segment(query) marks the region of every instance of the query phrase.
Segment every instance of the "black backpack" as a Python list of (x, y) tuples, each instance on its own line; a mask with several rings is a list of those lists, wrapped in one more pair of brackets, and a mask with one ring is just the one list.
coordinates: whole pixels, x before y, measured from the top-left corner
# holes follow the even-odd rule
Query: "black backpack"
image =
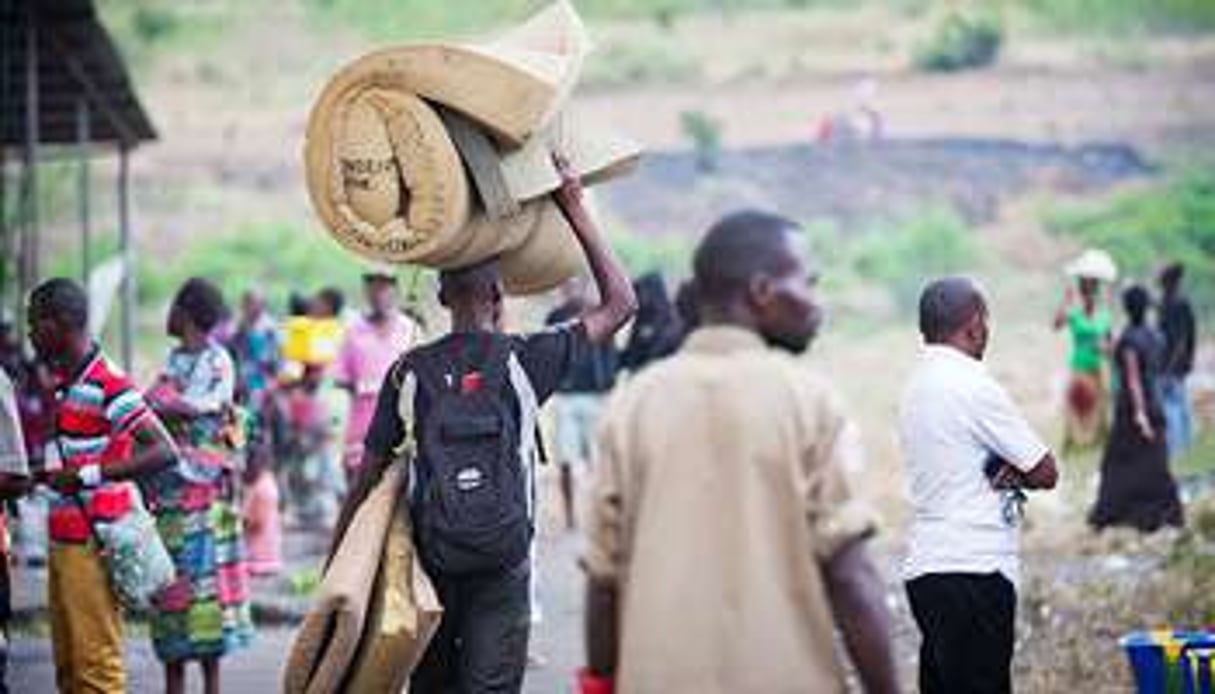
[[(488, 336), (488, 352), (479, 369), (453, 370), (454, 363), (429, 350), (413, 354), (409, 365), (430, 404), (425, 418), (418, 431), (419, 455), (415, 464), (416, 480), (411, 507), (419, 554), (424, 566), (432, 573), (458, 576), (507, 570), (527, 559), (533, 534), (529, 494), (530, 461), (521, 460), (521, 425), (508, 399), (515, 393), (510, 378), (511, 343), (507, 337)], [(479, 374), (479, 387), (465, 391), (466, 380)]]

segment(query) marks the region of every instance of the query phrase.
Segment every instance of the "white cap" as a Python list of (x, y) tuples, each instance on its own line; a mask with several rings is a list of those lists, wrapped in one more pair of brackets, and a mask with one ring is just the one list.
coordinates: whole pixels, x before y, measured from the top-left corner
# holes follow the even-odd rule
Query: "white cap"
[(1077, 258), (1066, 265), (1064, 269), (1065, 274), (1075, 277), (1093, 279), (1109, 282), (1115, 281), (1118, 276), (1118, 270), (1116, 264), (1108, 253), (1100, 249), (1092, 248), (1086, 250)]

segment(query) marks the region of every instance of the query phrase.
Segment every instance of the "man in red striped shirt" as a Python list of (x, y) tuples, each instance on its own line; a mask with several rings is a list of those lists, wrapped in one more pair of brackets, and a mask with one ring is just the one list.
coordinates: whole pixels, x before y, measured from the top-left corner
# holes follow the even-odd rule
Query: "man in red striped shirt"
[(177, 455), (173, 442), (132, 381), (112, 365), (88, 333), (88, 299), (83, 289), (73, 281), (59, 278), (45, 281), (29, 296), (29, 336), (38, 354), (53, 370), (58, 384), (54, 444), (59, 466), (38, 472), (37, 479), (59, 492), (52, 504), (49, 526), (50, 542), (48, 592), (57, 684), (61, 692), (125, 692), (122, 616), (104, 567), (91, 540), (90, 523), (112, 522), (122, 517), (137, 500), (133, 479), (153, 473), (171, 464)]

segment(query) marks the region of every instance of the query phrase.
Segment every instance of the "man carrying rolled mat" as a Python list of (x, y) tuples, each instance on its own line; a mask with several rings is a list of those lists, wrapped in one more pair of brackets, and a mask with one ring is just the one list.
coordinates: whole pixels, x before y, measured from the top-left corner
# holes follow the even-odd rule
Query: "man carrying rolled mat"
[(403, 452), (415, 452), (408, 497), (418, 554), (435, 585), (444, 609), (442, 622), (410, 683), (410, 692), (518, 692), (523, 684), (530, 626), (529, 552), (534, 530), (534, 463), (538, 456), (536, 411), (554, 392), (579, 353), (610, 340), (636, 309), (631, 283), (584, 207), (580, 185), (564, 160), (556, 159), (564, 183), (553, 196), (584, 251), (601, 300), (572, 321), (527, 336), (502, 333), (503, 282), (495, 260), (441, 273), (439, 299), (451, 314), (452, 332), (436, 341), (409, 351), (391, 368), (383, 384), (365, 443), (360, 475), (347, 500), (337, 527), (335, 547), (357, 508), (391, 461)]

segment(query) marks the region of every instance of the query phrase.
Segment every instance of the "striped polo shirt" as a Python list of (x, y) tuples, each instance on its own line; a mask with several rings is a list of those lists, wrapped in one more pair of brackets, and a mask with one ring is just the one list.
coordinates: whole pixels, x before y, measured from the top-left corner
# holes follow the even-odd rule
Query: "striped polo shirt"
[[(82, 369), (64, 383), (57, 392), (55, 445), (62, 467), (75, 468), (91, 464), (105, 465), (128, 458), (133, 452), (132, 429), (145, 417), (152, 416), (142, 394), (128, 377), (119, 370), (94, 346)], [(80, 495), (95, 523), (116, 520), (130, 509), (133, 491), (130, 482), (110, 482)], [(69, 496), (56, 495), (49, 518), (51, 539), (63, 542), (83, 542), (90, 538), (89, 527), (76, 502)]]

